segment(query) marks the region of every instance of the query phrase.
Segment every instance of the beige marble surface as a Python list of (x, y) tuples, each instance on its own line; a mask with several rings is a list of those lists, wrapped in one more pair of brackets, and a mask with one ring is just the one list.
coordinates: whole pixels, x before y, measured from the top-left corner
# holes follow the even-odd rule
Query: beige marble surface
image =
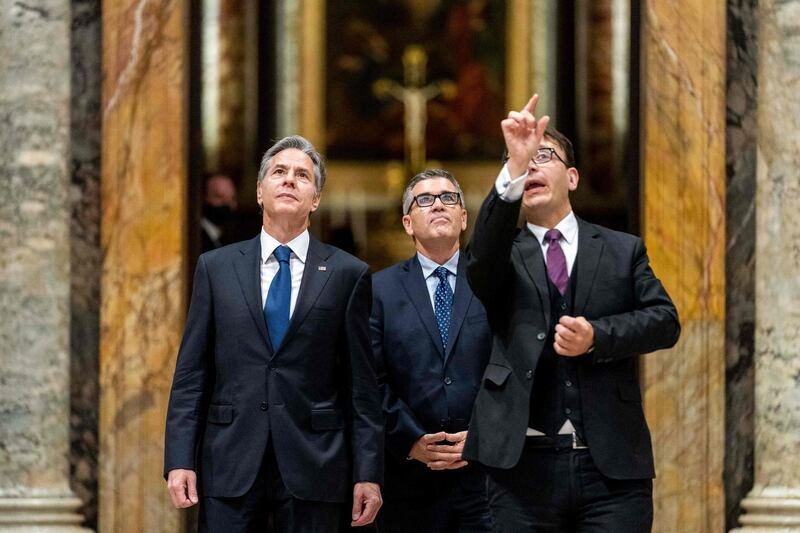
[(181, 515), (171, 507), (162, 475), (165, 412), (173, 369), (185, 314), (185, 232), (187, 172), (187, 16), (188, 2), (177, 0), (166, 1), (130, 0), (103, 4), (103, 59), (102, 246), (103, 252), (100, 365), (100, 503), (99, 526), (102, 531), (127, 532), (178, 531)]
[(685, 0), (664, 3), (652, 0), (643, 4), (642, 73), (642, 186), (643, 200), (642, 227), (652, 264), (678, 307), (683, 329), (681, 338), (675, 349), (650, 355), (643, 359), (646, 414), (652, 430), (657, 476), (654, 486), (655, 508), (654, 531), (722, 532), (724, 519), (722, 472), (724, 445), (724, 261), (725, 225), (724, 214), (725, 182), (724, 149), (725, 127), (725, 3), (702, 3)]
[(756, 242), (755, 431), (755, 486), (742, 504), (746, 512), (739, 518), (746, 531), (769, 527), (769, 531), (783, 530), (789, 526), (800, 532), (800, 376), (800, 230), (800, 102), (797, 97), (800, 87), (800, 2), (759, 1), (759, 59), (758, 162), (756, 182)]

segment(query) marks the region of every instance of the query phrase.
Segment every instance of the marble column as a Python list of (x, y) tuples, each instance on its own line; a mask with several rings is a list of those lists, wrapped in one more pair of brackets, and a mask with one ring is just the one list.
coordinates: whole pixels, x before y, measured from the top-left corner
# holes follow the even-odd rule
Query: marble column
[(753, 489), (742, 502), (745, 513), (739, 518), (744, 531), (800, 531), (800, 373), (800, 232), (800, 100), (796, 97), (800, 92), (800, 1), (761, 0), (759, 4), (758, 113), (758, 160), (756, 176), (756, 260), (755, 413), (755, 480)]
[(652, 431), (657, 477), (654, 483), (655, 515), (654, 532), (719, 532), (724, 528), (723, 460), (724, 456), (725, 344), (725, 5), (722, 1), (701, 3), (691, 0), (659, 1), (649, 0), (643, 4), (641, 95), (642, 192), (643, 196), (642, 231), (655, 273), (660, 277), (677, 306), (682, 324), (681, 339), (670, 351), (646, 355), (642, 360), (646, 415)]
[(171, 506), (162, 472), (166, 407), (186, 310), (186, 283), (191, 279), (186, 268), (188, 151), (188, 0), (122, 0), (103, 4), (103, 46), (101, 218), (102, 267), (100, 341), (100, 453), (99, 530), (118, 533), (180, 531), (182, 515)]
[(0, 1), (0, 154), (0, 282), (0, 485), (0, 530), (19, 532), (78, 532), (84, 518), (76, 512), (81, 503), (70, 488), (68, 463), (70, 290), (69, 116), (70, 104), (70, 3), (65, 0), (46, 0), (27, 2)]

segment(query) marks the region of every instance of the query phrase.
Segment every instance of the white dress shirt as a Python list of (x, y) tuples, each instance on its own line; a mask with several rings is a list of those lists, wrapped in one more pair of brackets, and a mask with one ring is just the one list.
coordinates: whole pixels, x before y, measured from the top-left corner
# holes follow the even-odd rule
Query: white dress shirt
[(434, 271), (440, 266), (445, 267), (448, 271), (447, 278), (454, 295), (457, 273), (457, 268), (459, 256), (459, 250), (457, 250), (451, 258), (442, 265), (437, 263), (419, 252), (417, 252), (417, 257), (420, 263), (427, 286), (432, 307), (435, 313), (435, 292), (440, 280)]
[[(310, 239), (309, 232), (306, 230), (285, 245), (291, 249), (290, 259), (291, 283), (291, 294), (289, 314), (290, 319), (295, 307), (303, 275)], [(260, 237), (261, 245), (261, 254), (260, 273), (262, 310), (266, 301), (271, 282), (279, 270), (279, 262), (273, 254), (274, 250), (283, 243), (268, 234), (262, 226)]]

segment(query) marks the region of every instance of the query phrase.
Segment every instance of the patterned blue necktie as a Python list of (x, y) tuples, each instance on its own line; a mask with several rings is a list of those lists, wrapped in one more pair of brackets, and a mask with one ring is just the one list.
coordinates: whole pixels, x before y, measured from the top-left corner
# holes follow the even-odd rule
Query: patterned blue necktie
[(439, 277), (439, 282), (435, 290), (434, 301), (435, 316), (437, 321), (444, 349), (447, 350), (449, 328), (452, 311), (453, 297), (453, 292), (448, 281), (448, 270), (444, 267), (439, 266), (434, 272)]
[(279, 269), (271, 283), (263, 311), (267, 323), (270, 340), (274, 352), (278, 349), (288, 328), (291, 293), (291, 274), (289, 261), (291, 249), (284, 245), (280, 245), (274, 250), (273, 254), (279, 262)]

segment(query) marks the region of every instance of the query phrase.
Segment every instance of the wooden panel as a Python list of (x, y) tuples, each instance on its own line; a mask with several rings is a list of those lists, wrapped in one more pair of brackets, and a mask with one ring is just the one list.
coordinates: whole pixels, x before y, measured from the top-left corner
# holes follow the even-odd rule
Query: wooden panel
[(725, 181), (724, 151), (725, 129), (725, 2), (651, 1), (644, 3), (642, 41), (642, 97), (643, 233), (656, 274), (661, 278), (678, 307), (684, 331), (676, 348), (644, 358), (645, 407), (653, 434), (658, 477), (655, 482), (655, 531), (723, 531), (724, 523), (722, 472), (724, 446), (724, 298), (725, 225), (724, 215)]
[(177, 531), (180, 526), (179, 514), (171, 507), (162, 476), (164, 424), (167, 398), (185, 314), (185, 222), (187, 175), (186, 154), (187, 64), (187, 2), (130, 0), (103, 4), (103, 58), (102, 247), (103, 251), (100, 372), (101, 394), (100, 417), (101, 454), (99, 527), (102, 531), (129, 532)]

